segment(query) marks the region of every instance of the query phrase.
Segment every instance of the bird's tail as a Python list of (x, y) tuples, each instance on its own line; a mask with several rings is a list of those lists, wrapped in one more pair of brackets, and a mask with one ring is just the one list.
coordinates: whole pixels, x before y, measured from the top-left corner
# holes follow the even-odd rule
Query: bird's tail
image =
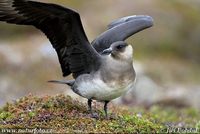
[(76, 80), (61, 81), (63, 80), (51, 80), (47, 82), (53, 83), (62, 84), (66, 84), (70, 86), (74, 86), (73, 85), (75, 81)]

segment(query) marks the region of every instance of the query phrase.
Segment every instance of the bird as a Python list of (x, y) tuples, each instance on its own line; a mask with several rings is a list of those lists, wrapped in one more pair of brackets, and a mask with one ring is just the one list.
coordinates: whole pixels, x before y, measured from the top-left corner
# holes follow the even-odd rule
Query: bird
[(93, 116), (92, 101), (96, 100), (104, 103), (104, 107), (105, 117), (108, 117), (107, 104), (112, 100), (119, 97), (127, 92), (128, 90), (133, 88), (136, 78), (136, 74), (133, 65), (133, 46), (125, 42), (126, 39), (138, 32), (153, 26), (153, 18), (147, 15), (133, 15), (117, 19), (110, 23), (107, 30), (98, 36), (90, 43), (84, 30), (79, 13), (72, 9), (59, 5), (51, 3), (43, 3), (38, 1), (22, 0), (0, 0), (0, 21), (20, 25), (26, 25), (33, 26), (43, 32), (49, 40), (53, 47), (57, 53), (58, 59), (61, 67), (63, 78), (70, 75), (74, 76), (72, 80), (52, 80), (48, 82), (55, 82), (53, 83), (67, 84), (77, 94), (87, 99), (88, 101), (88, 109)]

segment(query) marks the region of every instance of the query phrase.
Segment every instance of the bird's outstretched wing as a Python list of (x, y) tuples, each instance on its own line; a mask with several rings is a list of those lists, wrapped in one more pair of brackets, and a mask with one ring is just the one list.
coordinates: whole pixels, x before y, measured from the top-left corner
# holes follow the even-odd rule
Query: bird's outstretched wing
[(108, 25), (108, 30), (103, 33), (96, 38), (92, 43), (93, 47), (99, 52), (101, 52), (105, 49), (109, 48), (111, 44), (117, 41), (123, 41), (132, 35), (140, 31), (150, 27), (153, 25), (153, 20), (150, 16), (138, 15), (133, 15), (135, 16), (130, 16), (121, 18), (116, 20), (112, 22)]
[(48, 38), (55, 49), (57, 53), (64, 77), (72, 73), (74, 77), (76, 77), (84, 73), (88, 73), (92, 70), (96, 69), (100, 63), (99, 55), (93, 47), (89, 43), (83, 28), (80, 17), (78, 13), (70, 9), (66, 8), (53, 4), (49, 4), (31, 1), (25, 0), (0, 0), (0, 21), (4, 21), (10, 23), (25, 25), (32, 25), (44, 32)]

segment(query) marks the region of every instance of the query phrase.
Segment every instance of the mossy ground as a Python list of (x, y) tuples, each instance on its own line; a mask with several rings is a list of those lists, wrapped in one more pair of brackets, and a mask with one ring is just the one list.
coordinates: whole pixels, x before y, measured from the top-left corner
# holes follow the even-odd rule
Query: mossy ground
[(166, 125), (174, 125), (175, 127), (181, 124), (181, 127), (195, 127), (200, 128), (200, 118), (197, 110), (191, 109), (182, 109), (177, 111), (172, 108), (164, 108), (155, 106), (147, 110), (139, 108), (132, 109), (109, 106), (110, 114), (111, 119), (105, 119), (104, 115), (102, 110), (96, 110), (98, 109), (103, 109), (99, 107), (95, 109), (95, 113), (99, 114), (100, 118), (98, 119), (91, 118), (89, 113), (87, 110), (87, 105), (75, 100), (68, 96), (60, 95), (53, 97), (48, 96), (39, 98), (31, 95), (18, 100), (14, 103), (9, 103), (4, 107), (0, 111), (0, 130), (4, 128), (17, 129), (22, 129), (26, 128), (33, 129), (49, 129), (53, 132), (61, 133), (65, 132), (70, 133), (68, 132), (101, 133), (106, 133), (110, 132), (123, 133), (158, 133), (167, 128)]

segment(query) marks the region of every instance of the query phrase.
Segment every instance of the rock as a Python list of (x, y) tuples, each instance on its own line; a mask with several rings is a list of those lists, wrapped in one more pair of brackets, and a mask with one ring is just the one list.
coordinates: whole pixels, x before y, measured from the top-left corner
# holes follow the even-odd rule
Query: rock
[(22, 54), (11, 46), (7, 44), (3, 43), (1, 43), (0, 46), (0, 54), (6, 59), (4, 60), (10, 64), (17, 65), (18, 65), (22, 63), (23, 62), (23, 58)]

